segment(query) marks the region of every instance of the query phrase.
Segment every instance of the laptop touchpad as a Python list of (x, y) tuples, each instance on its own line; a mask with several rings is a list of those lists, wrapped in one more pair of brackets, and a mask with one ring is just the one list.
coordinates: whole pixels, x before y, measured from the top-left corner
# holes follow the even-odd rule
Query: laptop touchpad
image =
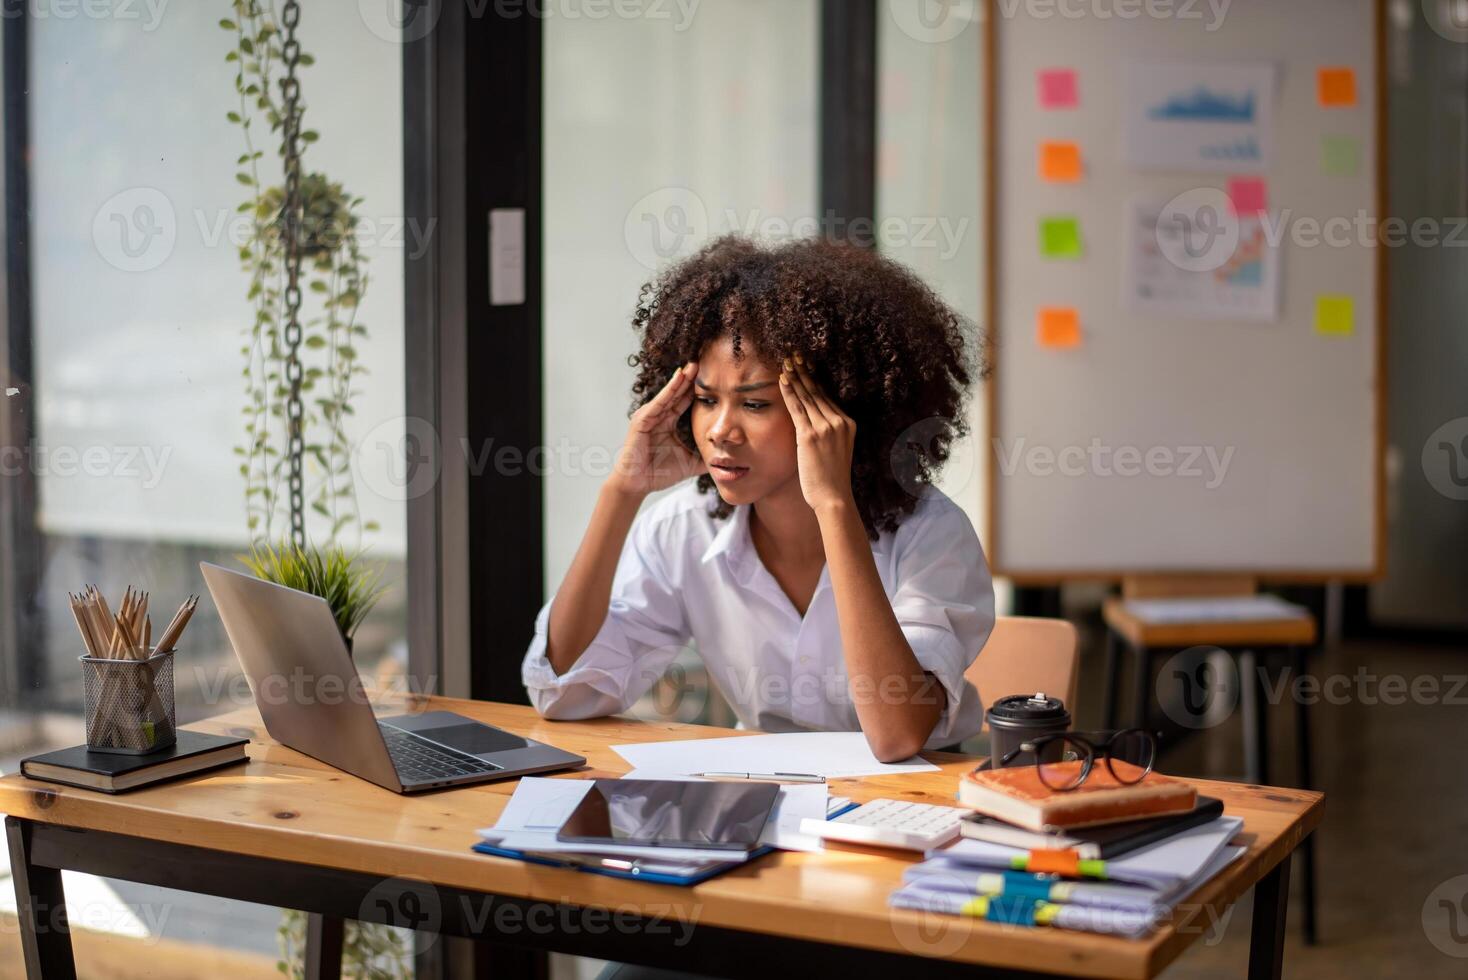
[(527, 747), (530, 743), (525, 739), (508, 732), (480, 724), (470, 722), (418, 730), (420, 735), (463, 752), (474, 755), (482, 755)]

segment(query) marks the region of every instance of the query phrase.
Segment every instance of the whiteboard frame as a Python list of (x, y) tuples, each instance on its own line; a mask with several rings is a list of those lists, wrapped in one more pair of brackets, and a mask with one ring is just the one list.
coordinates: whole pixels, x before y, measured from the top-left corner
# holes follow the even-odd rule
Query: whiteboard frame
[[(1377, 581), (1385, 575), (1386, 508), (1387, 372), (1388, 285), (1387, 249), (1378, 243), (1375, 256), (1374, 355), (1376, 369), (1374, 455), (1374, 513), (1372, 517), (1372, 561), (1369, 567), (1330, 569), (1308, 568), (1262, 569), (1205, 565), (1181, 567), (1127, 568), (1087, 567), (1015, 570), (1006, 567), (996, 531), (999, 525), (998, 467), (992, 456), (998, 425), (998, 387), (1003, 376), (996, 363), (986, 386), (985, 438), (986, 472), (985, 545), (991, 570), (1021, 586), (1043, 586), (1083, 580), (1113, 580), (1142, 575), (1249, 575), (1280, 583), (1315, 584), (1330, 582), (1357, 584)], [(983, 121), (984, 133), (982, 202), (987, 219), (984, 232), (984, 334), (992, 357), (1000, 350), (998, 324), (1001, 252), (998, 240), (998, 211), (1000, 198), (997, 163), (999, 24), (1002, 19), (998, 0), (980, 0), (985, 3), (982, 21), (984, 65)], [(1374, 199), (1378, 223), (1388, 218), (1388, 112), (1386, 0), (1373, 0), (1373, 61), (1369, 82), (1375, 93), (1372, 127), (1376, 163)]]

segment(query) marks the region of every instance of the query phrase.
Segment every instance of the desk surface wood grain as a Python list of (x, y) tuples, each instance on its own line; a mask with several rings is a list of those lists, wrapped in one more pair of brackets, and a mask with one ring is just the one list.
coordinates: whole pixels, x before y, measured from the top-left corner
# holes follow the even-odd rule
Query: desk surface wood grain
[[(515, 780), (403, 797), (321, 764), (270, 739), (253, 707), (192, 724), (190, 728), (251, 737), (248, 764), (114, 796), (8, 775), (0, 779), (0, 812), (57, 825), (93, 829), (389, 877), (402, 876), (492, 894), (651, 914), (674, 920), (902, 953), (1071, 975), (1124, 978), (1153, 976), (1210, 929), (1230, 904), (1284, 857), (1319, 823), (1323, 807), (1321, 793), (1194, 779), (1199, 791), (1223, 799), (1227, 813), (1243, 817), (1247, 856), (1202, 888), (1150, 938), (1136, 941), (1058, 930), (1001, 926), (977, 920), (888, 909), (887, 898), (917, 855), (858, 849), (829, 850), (820, 854), (778, 852), (692, 888), (627, 881), (472, 853), (476, 829), (494, 824), (516, 784)], [(613, 718), (576, 722), (547, 722), (528, 707), (413, 696), (407, 710), (447, 709), (583, 755), (589, 764), (559, 778), (621, 776), (628, 768), (611, 744), (742, 735), (729, 729)], [(946, 753), (925, 753), (941, 772), (831, 781), (830, 792), (862, 801), (882, 797), (952, 804), (958, 779), (976, 760)], [(282, 882), (281, 904), (289, 904), (289, 883)]]

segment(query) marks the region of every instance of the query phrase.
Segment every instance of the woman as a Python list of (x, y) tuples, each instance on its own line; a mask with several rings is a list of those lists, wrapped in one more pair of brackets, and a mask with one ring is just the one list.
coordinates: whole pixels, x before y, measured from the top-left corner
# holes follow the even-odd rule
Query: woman
[[(964, 512), (930, 484), (964, 425), (961, 410), (975, 370), (967, 361), (961, 319), (908, 271), (871, 251), (824, 241), (801, 241), (770, 247), (731, 236), (717, 240), (643, 288), (633, 322), (641, 338), (629, 431), (562, 586), (540, 612), (521, 672), (532, 701), (546, 718), (586, 718), (625, 711), (654, 684), (690, 639), (743, 726), (768, 731), (861, 730), (878, 760), (893, 761), (958, 742), (980, 731), (982, 711), (976, 690), (962, 678), (993, 628), (993, 588), (978, 538)], [(673, 489), (638, 513), (648, 494)]]

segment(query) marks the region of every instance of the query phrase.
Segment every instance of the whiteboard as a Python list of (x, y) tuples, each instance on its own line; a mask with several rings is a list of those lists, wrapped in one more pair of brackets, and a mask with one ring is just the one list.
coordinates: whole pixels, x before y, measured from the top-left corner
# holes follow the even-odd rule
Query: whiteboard
[[(1375, 247), (1369, 220), (1384, 214), (1377, 155), (1383, 131), (1378, 90), (1380, 11), (1374, 0), (1234, 0), (1212, 31), (1205, 3), (1203, 20), (1161, 17), (1096, 17), (1096, 4), (1076, 6), (1086, 17), (1000, 16), (990, 16), (988, 320), (994, 369), (989, 392), (989, 552), (996, 571), (1026, 583), (1149, 572), (1240, 571), (1302, 581), (1371, 578), (1381, 569), (1383, 248)], [(1278, 318), (1192, 316), (1138, 309), (1128, 294), (1131, 212), (1137, 200), (1166, 200), (1193, 188), (1225, 188), (1232, 174), (1140, 168), (1128, 138), (1127, 94), (1138, 64), (1274, 66), (1270, 155), (1255, 171), (1267, 181), (1269, 220), (1278, 241)], [(1041, 256), (1038, 221), (1056, 213), (1079, 219), (1084, 254), (1067, 262)], [(1085, 167), (1079, 183), (1046, 183), (1036, 163), (1041, 143), (1059, 140), (1079, 143)], [(1081, 343), (1065, 350), (1041, 346), (1036, 326), (1039, 309), (1071, 306), (1079, 312)], [(1356, 77), (1356, 105), (1326, 108), (1317, 101), (1317, 69), (1350, 66)], [(1041, 108), (1037, 73), (1056, 68), (1076, 70), (1078, 103), (1074, 109)], [(1348, 336), (1317, 331), (1317, 296), (1350, 296), (1355, 318)], [(1356, 173), (1322, 168), (1324, 138), (1358, 147)], [(1352, 226), (1311, 237), (1312, 224), (1338, 215)]]

